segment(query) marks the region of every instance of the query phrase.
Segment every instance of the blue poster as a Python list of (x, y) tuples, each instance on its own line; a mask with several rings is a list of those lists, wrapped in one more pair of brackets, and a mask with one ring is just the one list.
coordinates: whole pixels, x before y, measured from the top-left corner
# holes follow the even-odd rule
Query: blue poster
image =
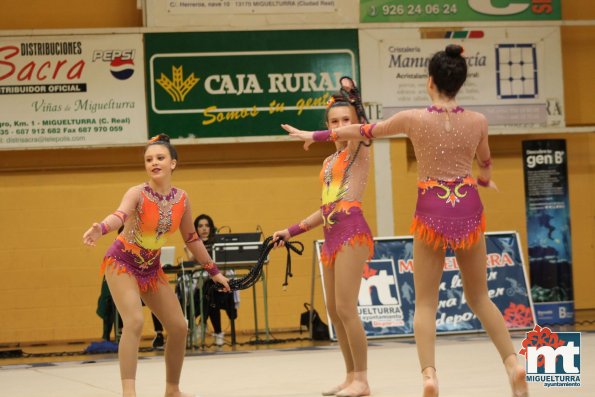
[(404, 288), (398, 285), (398, 279), (393, 258), (373, 259), (365, 265), (361, 281), (358, 299), (358, 311), (367, 336), (378, 336), (399, 334), (409, 325), (404, 321), (410, 321), (410, 316), (405, 314), (403, 310), (410, 310), (412, 287)]
[[(358, 311), (368, 338), (382, 337), (409, 336), (413, 335), (413, 319), (415, 308), (415, 293), (413, 279), (414, 264), (413, 255), (413, 237), (375, 238), (375, 257), (366, 264), (362, 276), (358, 302)], [(486, 267), (489, 295), (501, 312), (510, 330), (531, 329), (535, 323), (531, 299), (525, 274), (517, 233), (486, 233), (487, 254), (486, 259)], [(456, 258), (450, 249), (446, 255), (443, 274), (439, 289), (439, 302), (436, 317), (437, 333), (471, 332), (482, 330), (480, 322), (467, 305), (464, 297), (461, 278)], [(336, 338), (331, 325), (331, 338)]]
[(574, 312), (571, 245), (566, 144), (565, 140), (532, 140), (523, 142), (527, 232), (528, 244), (528, 257), (530, 270), (532, 299), (535, 303), (536, 317), (539, 325), (574, 324)]

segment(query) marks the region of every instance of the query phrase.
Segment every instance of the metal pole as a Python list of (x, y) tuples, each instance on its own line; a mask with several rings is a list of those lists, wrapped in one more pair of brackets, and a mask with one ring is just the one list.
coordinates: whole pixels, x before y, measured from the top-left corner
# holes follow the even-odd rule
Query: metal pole
[(264, 310), (265, 332), (265, 340), (269, 342), (270, 332), (269, 330), (268, 315), (267, 290), (267, 280), (265, 276), (265, 271), (262, 272), (263, 295)]
[(255, 283), (252, 287), (253, 293), (253, 298), (254, 314), (255, 334), (255, 342), (257, 345), (259, 341), (258, 330), (258, 326), (257, 311), (256, 292), (256, 285)]
[(316, 269), (318, 255), (317, 246), (317, 242), (314, 240), (313, 247), (312, 273), (311, 280), (311, 294), (310, 298), (309, 321), (309, 329), (310, 339), (313, 339), (313, 313), (314, 309), (313, 305), (314, 303), (315, 287)]
[(188, 317), (189, 325), (189, 348), (192, 349), (194, 344), (193, 338), (196, 330), (195, 315), (194, 296), (195, 290), (193, 287), (193, 272), (190, 272), (189, 281), (188, 280), (189, 285), (190, 297), (190, 312)]
[(204, 297), (203, 292), (204, 288), (203, 271), (199, 269), (199, 277), (198, 281), (199, 289), (199, 305), (201, 334), (200, 343), (200, 347), (204, 349), (205, 343), (206, 321), (205, 322), (204, 314), (205, 314), (203, 309), (204, 305), (203, 301)]

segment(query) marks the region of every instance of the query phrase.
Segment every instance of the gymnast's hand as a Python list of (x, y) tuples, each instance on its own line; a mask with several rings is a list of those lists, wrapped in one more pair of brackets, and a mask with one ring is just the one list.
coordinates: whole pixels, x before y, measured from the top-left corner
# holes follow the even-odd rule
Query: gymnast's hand
[(490, 180), (487, 187), (495, 190), (499, 192), (499, 190), (496, 184), (493, 180)]
[(228, 282), (229, 280), (221, 273), (216, 274), (218, 275), (212, 276), (213, 281), (214, 281), (222, 285), (223, 285), (223, 291), (226, 292), (230, 292), (230, 290), (231, 290)]
[(83, 238), (83, 243), (90, 246), (95, 246), (97, 241), (101, 236), (102, 234), (101, 227), (99, 223), (93, 223), (93, 225), (84, 233)]
[(280, 231), (276, 231), (273, 235), (274, 248), (282, 247), (284, 246), (286, 241), (290, 240), (290, 235), (288, 229), (285, 229)]
[(286, 130), (289, 134), (289, 136), (304, 141), (304, 150), (308, 150), (309, 146), (314, 142), (313, 137), (313, 132), (300, 130), (291, 126), (287, 124), (281, 124), (282, 128)]

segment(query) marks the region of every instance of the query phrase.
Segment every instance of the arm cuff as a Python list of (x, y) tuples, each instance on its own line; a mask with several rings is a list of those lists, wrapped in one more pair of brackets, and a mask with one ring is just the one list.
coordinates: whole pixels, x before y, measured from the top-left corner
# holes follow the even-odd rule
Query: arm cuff
[(318, 131), (314, 131), (313, 136), (313, 140), (316, 142), (325, 142), (330, 140), (331, 134), (331, 130), (320, 130)]
[(210, 277), (212, 277), (220, 273), (220, 271), (214, 262), (210, 262), (203, 265), (202, 266), (204, 270), (208, 273)]
[(488, 160), (482, 161), (478, 159), (478, 164), (480, 168), (487, 168), (491, 167), (492, 163), (491, 158), (486, 159)]
[(289, 227), (288, 230), (290, 237), (294, 237), (295, 236), (303, 233), (307, 231), (308, 229), (304, 222), (300, 222), (299, 224), (295, 224)]
[(195, 232), (191, 233), (189, 233), (186, 240), (185, 241), (186, 244), (190, 244), (191, 243), (199, 240), (199, 237), (197, 233)]
[(107, 224), (103, 223), (100, 223), (101, 231), (102, 235), (108, 234), (110, 230)]
[(477, 184), (480, 186), (484, 187), (488, 187), (489, 185), (490, 180), (484, 180), (480, 178), (477, 179)]
[(374, 138), (373, 134), (373, 130), (377, 124), (373, 123), (375, 124), (362, 124), (360, 127), (360, 135), (368, 139), (372, 139)]

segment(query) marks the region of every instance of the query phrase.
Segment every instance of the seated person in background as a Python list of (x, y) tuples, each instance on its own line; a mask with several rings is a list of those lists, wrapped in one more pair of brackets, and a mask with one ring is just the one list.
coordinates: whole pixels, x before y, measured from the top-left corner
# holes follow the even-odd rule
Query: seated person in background
[[(110, 342), (111, 332), (114, 325), (115, 317), (115, 306), (108, 286), (104, 276), (101, 285), (101, 290), (98, 302), (96, 313), (103, 321), (103, 328), (102, 341)], [(119, 320), (119, 327), (122, 328), (122, 322), (120, 317)]]
[[(237, 309), (239, 305), (239, 291), (234, 291), (232, 294), (215, 290), (211, 296), (207, 296), (208, 288), (203, 288), (203, 298), (202, 300), (205, 325), (208, 318), (210, 318), (214, 331), (213, 335), (217, 346), (222, 346), (224, 343), (224, 334), (221, 328), (221, 320), (220, 309), (225, 310), (230, 320), (237, 318)], [(217, 230), (211, 217), (205, 214), (200, 214), (194, 221), (194, 226), (200, 239), (211, 256), (213, 255), (213, 247), (215, 234)], [(195, 317), (200, 316), (200, 293), (198, 281), (208, 279), (207, 274), (200, 274), (200, 272), (193, 273), (193, 295), (195, 311)], [(224, 271), (224, 275), (229, 278), (235, 276), (234, 270), (229, 270)], [(189, 261), (195, 260), (190, 252), (186, 250)], [(178, 296), (182, 297), (177, 287)]]

